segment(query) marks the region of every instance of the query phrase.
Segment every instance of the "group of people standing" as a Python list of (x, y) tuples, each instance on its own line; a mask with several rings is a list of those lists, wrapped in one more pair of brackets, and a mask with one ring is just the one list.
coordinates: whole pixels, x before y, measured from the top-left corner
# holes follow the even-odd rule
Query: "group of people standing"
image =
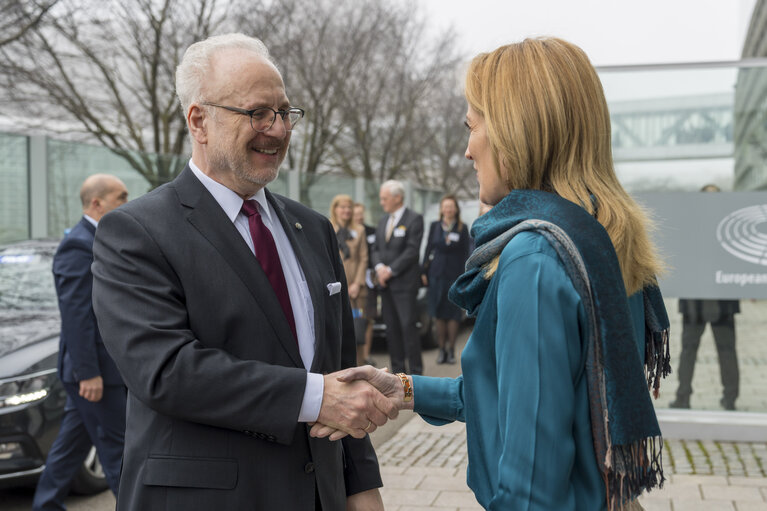
[(430, 225), (425, 253), (419, 264), (419, 255), (423, 233), (423, 219), (420, 215), (404, 206), (404, 186), (399, 181), (389, 180), (380, 187), (380, 200), (385, 213), (376, 229), (364, 224), (365, 206), (344, 194), (336, 195), (331, 202), (329, 216), (335, 231), (345, 272), (351, 305), (355, 319), (358, 365), (376, 365), (370, 356), (374, 320), (378, 317), (378, 298), (381, 297), (381, 312), (386, 328), (386, 337), (393, 371), (398, 372), (409, 370), (413, 374), (421, 374), (423, 367), (420, 341), (417, 327), (416, 300), (419, 286), (427, 286), (428, 312), (435, 324), (439, 351), (437, 363), (456, 364), (455, 344), (463, 311), (448, 299), (448, 290), (462, 272), (472, 246), (468, 226), (461, 221), (459, 201), (452, 195), (443, 196), (439, 205), (439, 219)]

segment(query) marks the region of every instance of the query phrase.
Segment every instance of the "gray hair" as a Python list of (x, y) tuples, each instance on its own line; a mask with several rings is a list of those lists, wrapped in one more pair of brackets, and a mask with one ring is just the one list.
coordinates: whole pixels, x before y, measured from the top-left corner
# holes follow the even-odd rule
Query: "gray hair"
[(405, 193), (405, 188), (402, 182), (397, 180), (386, 180), (381, 186), (381, 190), (387, 190), (391, 195), (396, 196), (403, 197), (404, 199)]
[(274, 65), (267, 48), (261, 40), (239, 33), (232, 33), (210, 37), (189, 46), (176, 70), (175, 81), (176, 93), (185, 116), (189, 107), (192, 103), (202, 101), (202, 87), (203, 81), (210, 70), (210, 66), (213, 55), (221, 50), (232, 49), (240, 49), (249, 50), (262, 57)]

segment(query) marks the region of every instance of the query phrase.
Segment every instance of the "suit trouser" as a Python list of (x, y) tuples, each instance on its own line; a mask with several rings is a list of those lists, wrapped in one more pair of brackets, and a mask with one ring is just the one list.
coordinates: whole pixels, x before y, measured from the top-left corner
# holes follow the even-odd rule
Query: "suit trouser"
[(68, 495), (70, 485), (89, 453), (91, 446), (95, 446), (108, 483), (113, 493), (117, 496), (124, 441), (126, 394), (125, 386), (105, 385), (102, 398), (99, 402), (91, 402), (79, 396), (79, 384), (64, 382), (68, 398), (59, 432), (48, 454), (45, 468), (38, 482), (33, 503), (33, 510), (65, 510), (64, 499)]
[[(388, 349), (391, 360), (391, 371), (395, 373), (402, 372), (419, 375), (423, 373), (423, 367), (420, 341), (416, 324), (417, 319), (416, 306), (417, 288), (405, 290), (393, 290), (386, 288), (381, 291), (383, 320), (386, 326), (386, 336)], [(408, 367), (404, 364), (407, 359)]]
[[(735, 333), (734, 316), (730, 314), (723, 314), (719, 320), (711, 323), (712, 330), (718, 355), (721, 381), (723, 386), (723, 402), (734, 403), (739, 393), (739, 371), (735, 347)], [(691, 386), (697, 354), (701, 337), (705, 329), (706, 322), (692, 322), (686, 313), (683, 318), (682, 345), (679, 367), (679, 386), (677, 392), (677, 398), (681, 400), (688, 400), (693, 391)]]

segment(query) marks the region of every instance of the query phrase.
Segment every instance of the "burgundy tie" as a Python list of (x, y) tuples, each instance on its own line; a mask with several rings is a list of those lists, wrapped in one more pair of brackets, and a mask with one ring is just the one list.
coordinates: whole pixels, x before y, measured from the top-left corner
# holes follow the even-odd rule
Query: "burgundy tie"
[(249, 228), (255, 251), (256, 256), (264, 272), (268, 278), (286, 317), (295, 339), (297, 340), (296, 326), (286, 282), (273, 236), (262, 220), (257, 201), (253, 200), (247, 200), (243, 202), (242, 211), (248, 218)]

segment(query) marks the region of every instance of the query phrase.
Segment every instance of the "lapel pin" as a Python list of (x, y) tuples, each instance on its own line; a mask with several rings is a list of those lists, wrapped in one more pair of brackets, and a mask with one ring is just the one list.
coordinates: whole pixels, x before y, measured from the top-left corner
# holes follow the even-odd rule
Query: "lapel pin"
[(302, 226), (301, 223), (297, 222), (295, 224), (296, 229), (301, 230), (302, 230)]

